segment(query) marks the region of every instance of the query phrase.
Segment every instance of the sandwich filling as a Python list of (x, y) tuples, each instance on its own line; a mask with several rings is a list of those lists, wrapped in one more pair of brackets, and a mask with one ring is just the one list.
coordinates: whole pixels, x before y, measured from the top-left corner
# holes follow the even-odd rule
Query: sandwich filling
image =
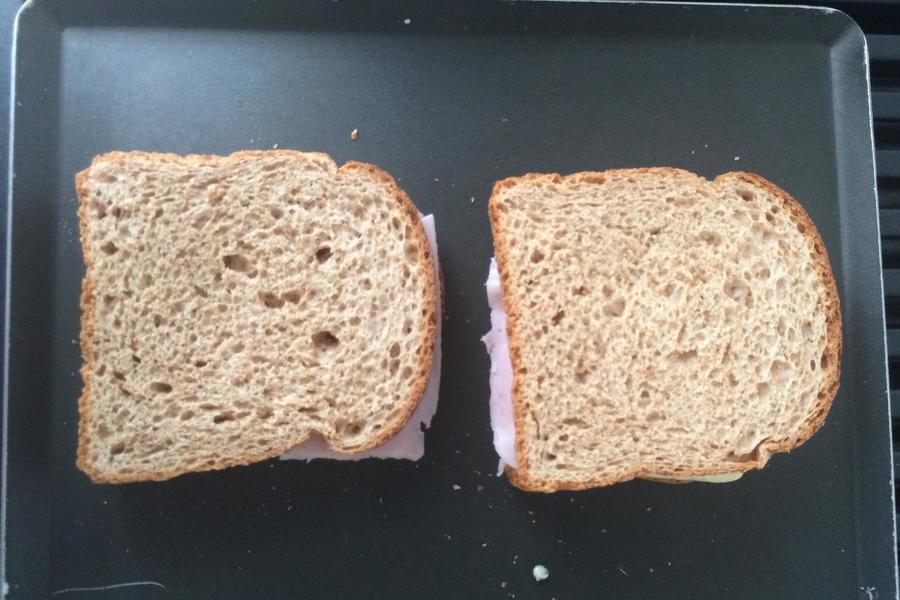
[[(496, 260), (492, 257), (485, 287), (490, 308), (491, 329), (482, 339), (491, 358), (490, 379), (490, 413), (494, 447), (499, 457), (498, 475), (502, 474), (505, 467), (517, 468), (515, 449), (515, 428), (512, 398), (512, 369), (506, 328), (507, 316), (502, 296), (502, 290)], [(742, 472), (697, 476), (680, 476), (645, 474), (645, 478), (679, 481), (693, 481), (709, 483), (726, 483), (740, 479)]]
[(440, 271), (434, 219), (433, 215), (421, 216), (421, 220), (431, 251), (433, 262), (436, 297), (436, 334), (432, 368), (424, 394), (417, 408), (400, 432), (384, 443), (370, 450), (352, 453), (335, 452), (320, 436), (314, 436), (279, 458), (283, 460), (298, 460), (329, 459), (354, 461), (367, 458), (390, 458), (416, 461), (424, 456), (424, 430), (429, 427), (432, 419), (437, 410), (441, 370), (441, 345), (442, 297)]
[(494, 446), (499, 458), (498, 475), (502, 473), (506, 465), (517, 468), (515, 449), (515, 429), (512, 400), (512, 368), (509, 354), (506, 328), (507, 316), (503, 302), (501, 285), (495, 259), (492, 257), (486, 287), (487, 296), (491, 312), (491, 329), (482, 339), (491, 358), (490, 381), (490, 415)]

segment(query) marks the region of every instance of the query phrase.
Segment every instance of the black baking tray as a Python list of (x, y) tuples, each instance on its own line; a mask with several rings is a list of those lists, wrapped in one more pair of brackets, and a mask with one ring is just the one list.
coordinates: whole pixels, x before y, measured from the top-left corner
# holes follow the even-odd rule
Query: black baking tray
[[(897, 597), (892, 475), (881, 279), (866, 49), (862, 31), (844, 14), (826, 9), (707, 5), (452, 2), (149, 2), (29, 1), (18, 16), (15, 42), (8, 332), (6, 392), (5, 576), (11, 597), (174, 598), (874, 598)], [(79, 289), (83, 273), (72, 176), (96, 154), (117, 148), (215, 154), (276, 145), (376, 163), (394, 175), (424, 213), (435, 213), (446, 288), (443, 377), (439, 409), (421, 462), (270, 462), (149, 484), (93, 485), (74, 467), (79, 379)], [(805, 446), (732, 484), (675, 486), (638, 481), (585, 492), (536, 495), (519, 492), (497, 476), (488, 415), (488, 359), (478, 338), (490, 327), (483, 285), (492, 248), (486, 204), (494, 180), (531, 171), (565, 172), (648, 165), (676, 165), (709, 176), (736, 169), (758, 172), (798, 197), (818, 225), (831, 257), (842, 302), (845, 347), (841, 388), (824, 428)], [(530, 572), (538, 562), (550, 568), (550, 578), (538, 585)]]

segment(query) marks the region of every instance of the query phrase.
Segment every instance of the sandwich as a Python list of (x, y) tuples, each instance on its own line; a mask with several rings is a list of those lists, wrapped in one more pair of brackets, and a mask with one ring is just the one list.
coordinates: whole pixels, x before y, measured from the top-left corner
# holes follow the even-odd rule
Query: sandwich
[(422, 219), (412, 202), (388, 174), (373, 165), (351, 162), (339, 167), (326, 154), (276, 150), (239, 152), (226, 157), (123, 152), (100, 155), (76, 177), (82, 245), (86, 267), (82, 293), (81, 347), (83, 358), (77, 464), (94, 482), (114, 483), (166, 479), (186, 473), (240, 465), (288, 454), (301, 458), (378, 456), (416, 459), (423, 452), (422, 430), (436, 410), (440, 363), (436, 351), (439, 334), (439, 282), (433, 218)]
[(748, 470), (762, 468), (773, 454), (798, 448), (822, 426), (839, 386), (842, 339), (839, 299), (825, 247), (813, 222), (798, 201), (763, 177), (747, 173), (726, 173), (712, 181), (673, 167), (576, 173), (572, 175), (532, 174), (496, 182), (489, 206), (496, 258), (491, 262), (487, 283), (492, 329), (484, 338), (491, 360), (491, 419), (500, 466), (513, 484), (526, 491), (548, 492), (590, 488), (640, 478), (668, 481), (732, 481)]

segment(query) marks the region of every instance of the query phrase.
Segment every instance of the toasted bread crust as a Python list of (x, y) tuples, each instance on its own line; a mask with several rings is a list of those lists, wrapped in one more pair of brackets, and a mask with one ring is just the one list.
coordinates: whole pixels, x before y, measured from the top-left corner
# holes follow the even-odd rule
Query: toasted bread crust
[[(516, 441), (515, 445), (517, 468), (506, 467), (505, 472), (511, 483), (524, 491), (541, 492), (590, 489), (639, 478), (653, 479), (653, 474), (677, 478), (743, 472), (764, 467), (772, 454), (790, 451), (805, 443), (823, 424), (840, 384), (840, 360), (842, 348), (842, 325), (837, 288), (824, 244), (815, 225), (802, 205), (785, 191), (758, 175), (741, 172), (724, 173), (711, 182), (689, 171), (667, 167), (617, 169), (600, 172), (580, 172), (569, 175), (530, 173), (496, 182), (489, 202), (489, 216), (493, 233), (496, 258), (502, 288), (508, 289), (511, 285), (509, 237), (500, 214), (500, 196), (504, 190), (525, 182), (546, 181), (557, 183), (572, 181), (576, 183), (602, 183), (610, 177), (625, 177), (644, 174), (688, 176), (717, 187), (732, 177), (761, 188), (781, 201), (781, 207), (791, 218), (806, 241), (819, 279), (825, 293), (819, 306), (825, 313), (827, 334), (825, 355), (829, 357), (815, 407), (805, 421), (798, 435), (790, 439), (767, 441), (759, 445), (752, 460), (711, 465), (707, 468), (675, 470), (661, 465), (656, 468), (638, 468), (618, 478), (601, 478), (587, 481), (545, 480), (533, 476), (529, 470), (527, 449), (529, 441), (524, 434), (526, 413), (519, 387), (519, 375), (521, 371), (521, 349), (528, 342), (519, 338), (517, 324), (522, 314), (515, 297), (503, 297), (507, 315), (507, 334), (513, 374), (512, 396)], [(684, 483), (684, 480), (674, 479), (665, 483)]]
[[(119, 160), (137, 156), (148, 160), (195, 165), (211, 162), (232, 161), (249, 158), (279, 156), (313, 158), (321, 162), (324, 169), (335, 175), (340, 172), (360, 171), (377, 180), (389, 189), (391, 197), (402, 207), (419, 249), (419, 261), (424, 283), (422, 291), (431, 318), (424, 319), (422, 326), (423, 347), (410, 391), (401, 411), (392, 423), (367, 442), (351, 448), (339, 448), (332, 446), (332, 439), (322, 436), (335, 451), (350, 453), (369, 450), (382, 444), (398, 433), (405, 425), (415, 410), (425, 391), (431, 371), (437, 324), (434, 272), (430, 248), (416, 207), (388, 173), (373, 165), (351, 161), (338, 168), (329, 155), (315, 152), (304, 153), (290, 149), (240, 151), (227, 156), (203, 155), (180, 155), (168, 153), (136, 152), (113, 152), (93, 157), (92, 166), (100, 162)], [(96, 360), (92, 350), (92, 342), (95, 334), (94, 313), (96, 298), (94, 287), (94, 263), (89, 244), (90, 220), (87, 211), (88, 196), (86, 186), (92, 170), (90, 166), (75, 176), (76, 191), (79, 202), (78, 214), (81, 240), (86, 270), (82, 285), (80, 345), (84, 362), (80, 371), (84, 385), (79, 401), (79, 423), (76, 465), (96, 483), (122, 483), (138, 481), (162, 481), (190, 472), (220, 469), (257, 462), (282, 455), (320, 432), (310, 431), (284, 445), (247, 454), (239, 458), (221, 458), (214, 466), (190, 467), (154, 472), (140, 472), (125, 476), (104, 474), (94, 469), (89, 459), (91, 440), (88, 424), (91, 417), (92, 381)]]

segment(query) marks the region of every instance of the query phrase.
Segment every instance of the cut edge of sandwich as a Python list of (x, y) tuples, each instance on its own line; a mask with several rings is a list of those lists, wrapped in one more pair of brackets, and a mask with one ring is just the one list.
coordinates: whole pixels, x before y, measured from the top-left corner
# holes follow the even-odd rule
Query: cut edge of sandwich
[(816, 404), (801, 424), (798, 435), (790, 439), (765, 441), (759, 445), (749, 460), (711, 465), (705, 468), (667, 469), (639, 467), (620, 477), (607, 477), (585, 480), (544, 479), (532, 476), (529, 470), (527, 448), (529, 441), (523, 433), (526, 413), (518, 387), (522, 366), (520, 350), (527, 341), (519, 339), (517, 323), (522, 314), (514, 297), (503, 296), (507, 317), (507, 333), (510, 358), (512, 365), (512, 387), (511, 396), (516, 437), (515, 442), (516, 468), (506, 465), (504, 472), (511, 483), (524, 491), (545, 492), (589, 489), (640, 478), (669, 483), (689, 482), (693, 477), (729, 476), (764, 467), (772, 454), (791, 451), (806, 442), (824, 423), (840, 383), (840, 359), (842, 348), (842, 320), (836, 284), (825, 246), (815, 225), (804, 207), (788, 193), (759, 175), (745, 172), (727, 172), (710, 181), (690, 171), (669, 167), (647, 167), (630, 169), (615, 169), (599, 172), (586, 171), (565, 175), (554, 173), (528, 173), (522, 176), (506, 178), (495, 183), (489, 200), (488, 211), (493, 234), (495, 253), (502, 289), (510, 289), (512, 275), (508, 267), (510, 250), (507, 244), (509, 238), (500, 215), (500, 197), (505, 190), (526, 182), (545, 181), (556, 183), (566, 182), (602, 184), (608, 177), (646, 174), (688, 176), (716, 188), (733, 178), (761, 188), (777, 199), (805, 239), (815, 269), (823, 289), (826, 326), (825, 350), (834, 357), (823, 375)]
[(232, 161), (274, 156), (311, 158), (320, 163), (323, 170), (333, 175), (343, 172), (359, 171), (368, 175), (386, 187), (394, 201), (401, 206), (415, 235), (424, 279), (423, 293), (432, 318), (423, 320), (425, 350), (421, 355), (408, 397), (397, 417), (376, 436), (372, 437), (368, 442), (351, 447), (338, 447), (320, 432), (311, 430), (274, 449), (251, 452), (239, 457), (221, 459), (215, 465), (201, 470), (218, 470), (267, 460), (285, 454), (317, 434), (335, 451), (347, 454), (369, 450), (382, 444), (401, 431), (416, 409), (426, 389), (433, 362), (433, 349), (436, 337), (436, 291), (430, 247), (416, 206), (390, 174), (375, 165), (350, 160), (339, 167), (327, 153), (280, 149), (238, 151), (225, 156), (216, 155), (160, 153), (136, 151), (114, 151), (95, 156), (89, 166), (75, 175), (81, 242), (86, 270), (82, 284), (80, 345), (83, 361), (80, 372), (84, 387), (78, 402), (79, 422), (76, 464), (94, 483), (122, 483), (142, 481), (164, 481), (186, 473), (201, 471), (194, 468), (181, 468), (155, 472), (142, 472), (126, 475), (107, 474), (96, 470), (89, 459), (91, 440), (89, 425), (91, 414), (91, 391), (95, 360), (91, 347), (94, 334), (94, 263), (89, 245), (90, 221), (87, 214), (88, 195), (85, 189), (93, 167), (101, 162), (121, 160), (137, 156), (150, 160), (179, 163), (189, 165), (213, 161)]

